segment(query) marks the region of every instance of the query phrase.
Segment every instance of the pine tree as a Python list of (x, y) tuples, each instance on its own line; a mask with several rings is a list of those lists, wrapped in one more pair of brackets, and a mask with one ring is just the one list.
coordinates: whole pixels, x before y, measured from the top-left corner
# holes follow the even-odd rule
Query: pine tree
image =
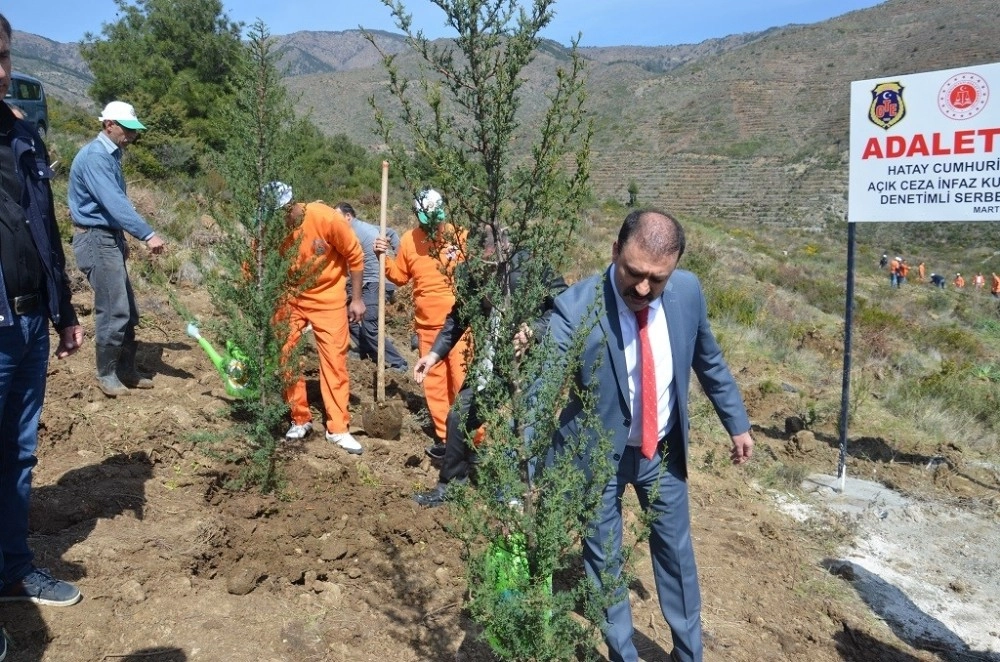
[(279, 487), (276, 453), (279, 430), (289, 411), (282, 397), (285, 383), (281, 352), (288, 335), (287, 327), (274, 321), (279, 303), (296, 293), (290, 285), (296, 274), (290, 274), (291, 258), (282, 248), (288, 237), (283, 211), (278, 208), (269, 183), (285, 179), (291, 170), (292, 155), (289, 149), (292, 112), (274, 62), (276, 58), (266, 26), (259, 22), (251, 27), (236, 76), (238, 91), (225, 116), (229, 132), (219, 168), (226, 180), (228, 197), (217, 202), (216, 219), (225, 237), (218, 248), (218, 267), (209, 283), (220, 322), (217, 331), (241, 350), (246, 359), (246, 397), (231, 402), (243, 442), (240, 453), (244, 458), (243, 483), (258, 485), (265, 493)]
[[(469, 609), (494, 651), (506, 660), (563, 660), (591, 656), (596, 628), (572, 616), (581, 601), (596, 609), (606, 602), (579, 573), (566, 572), (568, 584), (558, 574), (578, 565), (577, 543), (595, 509), (611, 468), (596, 460), (593, 481), (585, 480), (565, 454), (541, 474), (534, 470), (547, 455), (576, 355), (559, 356), (536, 334), (530, 351), (518, 352), (513, 341), (521, 329), (535, 327), (551, 293), (550, 280), (566, 265), (583, 204), (588, 200), (588, 157), (592, 130), (582, 113), (585, 94), (581, 59), (575, 39), (549, 88), (547, 108), (538, 127), (523, 125), (522, 100), (527, 70), (544, 44), (538, 34), (552, 19), (553, 0), (535, 0), (527, 10), (514, 0), (434, 0), (458, 35), (452, 42), (432, 42), (412, 27), (411, 18), (399, 0), (383, 0), (420, 59), (420, 73), (403, 72), (395, 56), (383, 54), (389, 82), (386, 96), (371, 98), (379, 130), (412, 191), (430, 185), (445, 195), (448, 220), (469, 233), (468, 248), (456, 282), (462, 318), (470, 322), (474, 349), (465, 383), (475, 389), (476, 406), (485, 414), (485, 439), (479, 448), (476, 489), (454, 487), (449, 493), (456, 517), (455, 533), (464, 542), (469, 568)], [(489, 239), (504, 236), (495, 253), (483, 252)], [(509, 274), (516, 268), (522, 272), (515, 292), (511, 290)], [(590, 623), (601, 622), (596, 610)], [(609, 592), (622, 585), (609, 582)]]
[(118, 20), (102, 25), (101, 37), (87, 33), (79, 51), (95, 78), (88, 92), (100, 106), (117, 98), (134, 104), (143, 121), (150, 129), (134, 147), (132, 160), (144, 175), (157, 179), (171, 179), (181, 174), (198, 175), (210, 151), (222, 149), (227, 129), (216, 117), (218, 108), (229, 103), (235, 91), (233, 73), (242, 50), (241, 38), (242, 24), (228, 19), (221, 0), (137, 0), (134, 4), (124, 0), (116, 0)]

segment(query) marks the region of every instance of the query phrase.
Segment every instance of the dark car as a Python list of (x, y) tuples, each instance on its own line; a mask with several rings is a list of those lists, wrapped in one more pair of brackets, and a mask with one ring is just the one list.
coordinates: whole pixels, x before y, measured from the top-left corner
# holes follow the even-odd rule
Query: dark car
[(10, 85), (4, 100), (8, 105), (21, 111), (25, 119), (33, 124), (44, 138), (49, 126), (46, 96), (42, 82), (32, 76), (14, 71), (10, 76)]

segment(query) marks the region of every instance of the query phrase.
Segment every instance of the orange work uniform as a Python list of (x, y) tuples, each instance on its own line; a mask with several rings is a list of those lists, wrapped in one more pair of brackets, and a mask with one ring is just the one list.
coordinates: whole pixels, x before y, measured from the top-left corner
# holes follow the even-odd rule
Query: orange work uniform
[(964, 288), (966, 283), (964, 278), (959, 274), (958, 274), (952, 283), (958, 288)]
[[(278, 320), (289, 324), (289, 334), (282, 354), (288, 356), (299, 340), (307, 324), (311, 324), (320, 363), (320, 388), (326, 416), (326, 431), (334, 434), (348, 431), (349, 376), (347, 368), (347, 352), (349, 344), (346, 285), (351, 273), (363, 271), (364, 259), (363, 250), (346, 217), (338, 210), (319, 202), (304, 204), (304, 215), (301, 225), (293, 231), (286, 243), (288, 249), (299, 246), (291, 267), (294, 273), (302, 273), (311, 286), (288, 301), (277, 314)], [(307, 399), (305, 379), (300, 375), (283, 392), (290, 409), (292, 422), (299, 425), (310, 422), (312, 418)]]
[(1000, 297), (1000, 277), (996, 273), (992, 273), (991, 280), (991, 293), (995, 296)]
[[(412, 281), (415, 324), (421, 357), (429, 352), (455, 301), (453, 272), (456, 266), (464, 259), (465, 232), (458, 232), (451, 224), (443, 223), (437, 227), (437, 245), (423, 227), (413, 228), (402, 235), (398, 252), (395, 257), (386, 256), (385, 265), (386, 277), (400, 287)], [(447, 415), (460, 389), (466, 373), (466, 358), (468, 343), (466, 334), (445, 358), (428, 371), (423, 383), (425, 399), (439, 440), (445, 441)]]

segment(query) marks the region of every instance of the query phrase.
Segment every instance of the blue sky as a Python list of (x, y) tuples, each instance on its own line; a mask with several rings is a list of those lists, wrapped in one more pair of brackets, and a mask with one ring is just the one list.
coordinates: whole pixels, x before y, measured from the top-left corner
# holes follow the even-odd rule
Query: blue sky
[[(634, 45), (673, 45), (700, 42), (709, 38), (754, 31), (795, 23), (811, 23), (879, 4), (884, 0), (689, 0), (561, 0), (554, 5), (557, 16), (543, 35), (567, 45), (578, 32), (583, 34), (581, 46)], [(224, 0), (224, 8), (230, 19), (250, 24), (260, 17), (273, 35), (280, 35), (303, 30), (340, 31), (359, 27), (396, 31), (389, 12), (379, 0)], [(113, 0), (45, 0), (40, 6), (30, 2), (8, 3), (2, 11), (17, 30), (33, 33), (60, 42), (80, 41), (87, 31), (98, 34), (103, 24), (117, 21), (117, 6)], [(414, 17), (414, 25), (432, 37), (450, 36), (440, 10), (428, 0), (407, 0), (407, 7)]]

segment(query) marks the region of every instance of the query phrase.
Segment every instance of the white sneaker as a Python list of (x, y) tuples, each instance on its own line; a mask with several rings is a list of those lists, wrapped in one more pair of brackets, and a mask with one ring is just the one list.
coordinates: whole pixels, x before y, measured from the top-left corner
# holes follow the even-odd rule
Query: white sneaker
[(312, 428), (312, 422), (307, 422), (303, 424), (297, 424), (293, 423), (286, 433), (285, 436), (286, 439), (295, 440), (302, 439), (310, 433)]
[(349, 432), (341, 433), (332, 433), (326, 432), (326, 440), (339, 446), (351, 454), (363, 454), (363, 447), (354, 438)]

